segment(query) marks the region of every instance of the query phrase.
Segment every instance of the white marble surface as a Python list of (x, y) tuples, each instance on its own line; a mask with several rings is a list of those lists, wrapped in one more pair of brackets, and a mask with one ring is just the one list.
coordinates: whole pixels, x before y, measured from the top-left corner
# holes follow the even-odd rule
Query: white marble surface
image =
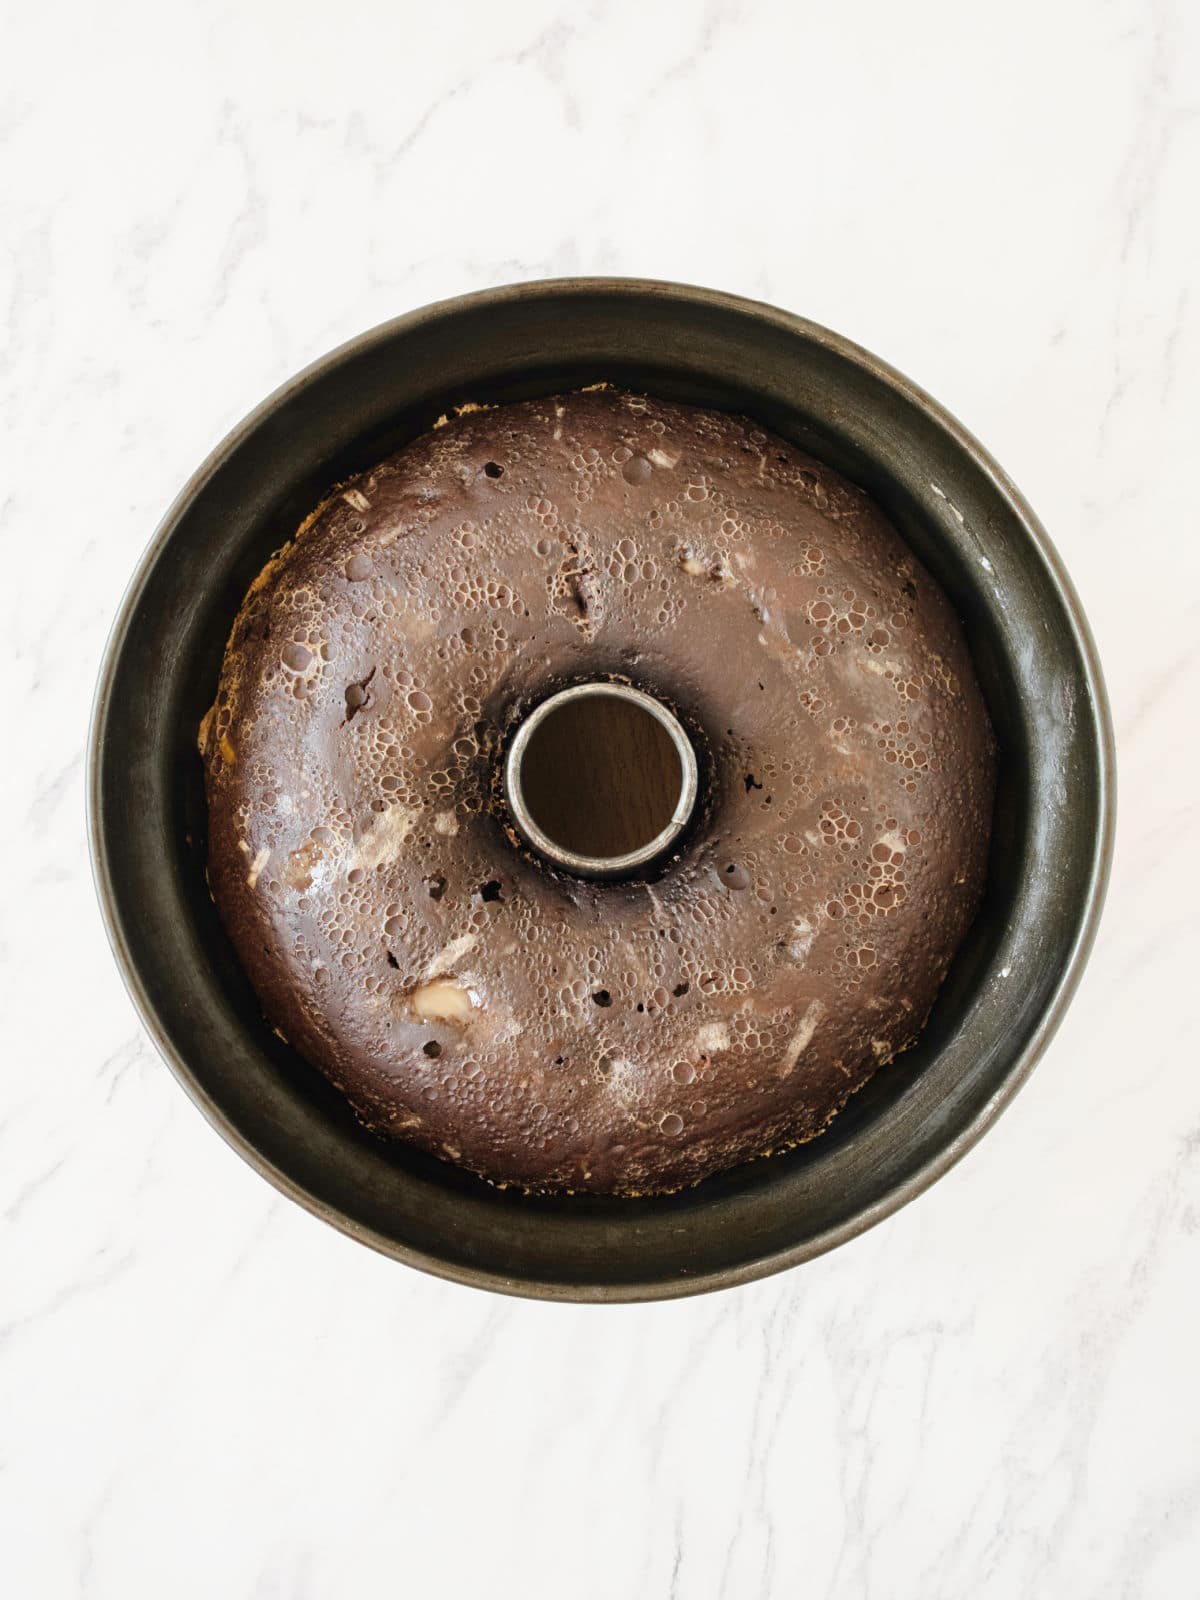
[[(1196, 1592), (1200, 1544), (1200, 1035), (1195, 1002), (1200, 568), (1195, 482), (1200, 393), (1200, 23), (1192, 0), (1080, 0), (637, 3), (355, 4), (3, 0), (0, 69), (2, 634), (9, 663), (0, 768), (3, 1077), (0, 1104), (0, 1591), (16, 1600), (424, 1595), (951, 1600), (1046, 1596), (1179, 1598)], [(1112, 694), (1121, 756), (1122, 816), (1109, 908), (1089, 972), (1059, 1037), (1012, 1110), (955, 1172), (897, 1217), (821, 1262), (739, 1292), (652, 1307), (589, 1309), (511, 1302), (424, 1278), (353, 1245), (278, 1197), (207, 1128), (144, 1039), (106, 949), (93, 901), (83, 831), (82, 740), (98, 658), (124, 583), (159, 516), (194, 465), (245, 411), (299, 366), (361, 328), (428, 299), (507, 280), (586, 271), (674, 277), (750, 293), (818, 318), (873, 348), (929, 387), (987, 442), (1031, 497), (1069, 563), (1095, 627)]]

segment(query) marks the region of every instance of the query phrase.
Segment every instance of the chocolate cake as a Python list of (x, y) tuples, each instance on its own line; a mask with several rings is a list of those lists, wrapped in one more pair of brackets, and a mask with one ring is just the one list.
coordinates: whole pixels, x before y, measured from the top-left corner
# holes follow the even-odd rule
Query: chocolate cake
[[(632, 1195), (673, 1189), (817, 1135), (856, 1089), (915, 1040), (981, 899), (991, 823), (994, 741), (960, 627), (946, 598), (867, 494), (746, 419), (603, 388), (492, 408), (468, 408), (330, 494), (254, 582), (231, 631), (216, 700), (200, 729), (209, 807), (209, 880), (223, 920), (270, 1022), (345, 1095), (365, 1124), (505, 1185)], [(651, 857), (611, 878), (548, 854), (515, 810), (505, 762), (525, 720), (562, 688), (588, 684), (638, 690), (694, 754), (694, 789)]]

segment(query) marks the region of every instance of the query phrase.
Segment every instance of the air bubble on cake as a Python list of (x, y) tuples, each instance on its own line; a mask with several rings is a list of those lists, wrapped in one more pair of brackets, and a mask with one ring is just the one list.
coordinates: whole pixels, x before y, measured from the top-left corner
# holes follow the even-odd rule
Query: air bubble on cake
[(638, 546), (633, 539), (626, 537), (617, 542), (609, 553), (606, 564), (609, 574), (620, 583), (629, 586), (636, 582), (641, 573), (637, 562)]
[(407, 691), (404, 697), (404, 704), (417, 722), (426, 725), (432, 721), (433, 702), (430, 696), (422, 689), (418, 687), (413, 687)]
[(526, 507), (543, 527), (550, 528), (559, 521), (557, 508), (552, 501), (544, 496), (534, 494), (529, 496), (526, 502)]

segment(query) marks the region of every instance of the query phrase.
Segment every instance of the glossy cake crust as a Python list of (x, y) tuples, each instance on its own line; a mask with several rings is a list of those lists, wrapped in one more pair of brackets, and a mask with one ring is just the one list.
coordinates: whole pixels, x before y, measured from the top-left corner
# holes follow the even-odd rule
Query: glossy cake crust
[[(994, 784), (994, 743), (960, 628), (945, 597), (866, 494), (745, 419), (603, 389), (461, 414), (332, 494), (253, 584), (230, 637), (216, 701), (200, 730), (210, 814), (209, 873), (213, 896), (270, 1021), (347, 1095), (364, 1122), (503, 1184), (631, 1194), (671, 1189), (817, 1134), (856, 1088), (915, 1039), (982, 896)], [(625, 680), (667, 701), (691, 732), (703, 765), (703, 805), (680, 849), (643, 882), (598, 883), (551, 871), (515, 840), (496, 781), (504, 746), (523, 711), (562, 684), (596, 676)]]

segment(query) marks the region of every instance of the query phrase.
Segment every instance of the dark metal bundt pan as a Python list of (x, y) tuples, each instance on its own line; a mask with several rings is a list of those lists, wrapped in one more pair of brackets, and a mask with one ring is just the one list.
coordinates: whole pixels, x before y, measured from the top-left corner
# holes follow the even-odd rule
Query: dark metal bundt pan
[[(412, 1265), (480, 1287), (549, 1298), (610, 1301), (680, 1295), (744, 1282), (805, 1260), (859, 1233), (923, 1190), (980, 1138), (1029, 1073), (1069, 1002), (1094, 933), (1107, 875), (1114, 814), (1110, 718), (1087, 624), (1056, 555), (1027, 505), (982, 448), (924, 393), (868, 353), (802, 318), (724, 294), (661, 283), (592, 278), (517, 285), (427, 307), (361, 336), (287, 384), (234, 431), (188, 484), (156, 532), (116, 620), (98, 688), (91, 735), (90, 831), (99, 896), (125, 980), (155, 1043), (198, 1106), (231, 1144), (282, 1191), (350, 1235)], [(733, 1170), (679, 1195), (639, 1200), (524, 1197), (361, 1131), (337, 1094), (268, 1029), (222, 929), (204, 881), (206, 815), (195, 728), (211, 700), (228, 631), (248, 583), (333, 482), (384, 457), (459, 401), (507, 401), (604, 380), (751, 416), (858, 482), (877, 498), (959, 609), (1001, 747), (1000, 779), (987, 900), (917, 1047), (877, 1075), (816, 1142)]]

